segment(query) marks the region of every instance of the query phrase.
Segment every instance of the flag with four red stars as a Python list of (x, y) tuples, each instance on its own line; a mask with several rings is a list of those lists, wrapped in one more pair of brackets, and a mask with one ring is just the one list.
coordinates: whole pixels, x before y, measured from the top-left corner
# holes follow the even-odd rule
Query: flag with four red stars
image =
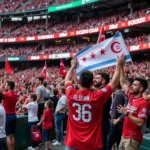
[(5, 72), (9, 74), (9, 75), (13, 75), (12, 74), (11, 68), (9, 63), (8, 58), (6, 58), (5, 63)]
[(47, 69), (46, 60), (41, 74), (41, 75), (45, 81), (46, 79), (47, 81)]
[(132, 61), (131, 57), (126, 46), (123, 38), (120, 32), (117, 32), (114, 36), (99, 43), (92, 46), (90, 46), (82, 50), (77, 54), (76, 53), (75, 57), (77, 60), (76, 73), (78, 77), (82, 71), (87, 70), (93, 71), (107, 67), (112, 66), (116, 64), (116, 60), (117, 56), (122, 56), (120, 55), (124, 54), (126, 58), (126, 62)]
[(97, 42), (97, 44), (105, 40), (105, 35), (104, 26), (102, 24), (99, 35)]
[(59, 71), (60, 75), (65, 77), (67, 72), (66, 73), (66, 69), (63, 61), (61, 58), (60, 63), (60, 67)]

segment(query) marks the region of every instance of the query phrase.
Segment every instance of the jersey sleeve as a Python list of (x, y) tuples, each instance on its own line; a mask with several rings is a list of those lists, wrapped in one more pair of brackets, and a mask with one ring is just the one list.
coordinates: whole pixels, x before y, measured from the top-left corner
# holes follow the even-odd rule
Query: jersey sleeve
[(140, 103), (138, 110), (138, 118), (145, 119), (147, 119), (148, 112), (149, 108), (148, 107), (148, 103), (144, 102), (145, 103)]
[(42, 118), (44, 118), (45, 120), (47, 113), (47, 112), (48, 111), (44, 110)]
[(4, 92), (3, 95), (3, 100), (5, 101), (6, 100), (8, 96), (6, 95), (8, 94)]
[(110, 98), (110, 97), (112, 93), (112, 90), (111, 86), (108, 85), (103, 88), (97, 91), (98, 97), (102, 105), (103, 104)]
[(67, 83), (65, 86), (66, 96), (68, 101), (70, 101), (73, 97), (74, 93), (77, 91), (74, 87), (72, 83)]

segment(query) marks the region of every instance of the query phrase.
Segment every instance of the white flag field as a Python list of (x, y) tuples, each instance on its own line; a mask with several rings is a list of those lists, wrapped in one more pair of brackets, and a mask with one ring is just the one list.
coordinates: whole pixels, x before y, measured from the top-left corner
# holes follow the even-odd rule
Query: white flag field
[(123, 38), (120, 32), (117, 32), (114, 36), (101, 42), (101, 43), (90, 46), (82, 50), (77, 54), (73, 57), (77, 59), (76, 73), (78, 77), (82, 71), (86, 70), (93, 71), (104, 68), (112, 66), (116, 64), (116, 60), (117, 56), (121, 56), (123, 53), (125, 56), (126, 62), (128, 62), (132, 61), (131, 57), (126, 46)]

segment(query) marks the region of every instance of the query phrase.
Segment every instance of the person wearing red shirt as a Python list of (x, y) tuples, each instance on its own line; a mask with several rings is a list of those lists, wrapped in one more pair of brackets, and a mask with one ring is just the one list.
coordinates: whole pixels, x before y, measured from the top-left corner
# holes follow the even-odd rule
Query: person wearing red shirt
[(71, 62), (71, 67), (66, 76), (65, 81), (66, 96), (67, 96), (69, 112), (68, 117), (67, 132), (65, 140), (66, 150), (97, 150), (103, 147), (102, 142), (102, 135), (101, 131), (102, 121), (102, 112), (104, 103), (109, 99), (112, 93), (112, 91), (116, 86), (115, 82), (116, 83), (119, 77), (119, 72), (120, 66), (124, 61), (124, 55), (121, 55), (123, 56), (117, 58), (117, 63), (115, 72), (112, 81), (107, 85), (101, 89), (99, 90), (93, 91), (92, 92), (91, 87), (93, 84), (93, 73), (87, 70), (83, 71), (80, 75), (80, 84), (81, 88), (78, 90), (75, 89), (73, 83), (72, 85), (72, 80), (74, 77), (74, 69), (76, 65), (77, 61), (73, 59)]
[(8, 81), (6, 85), (6, 88), (7, 92), (3, 92), (3, 104), (6, 114), (6, 131), (7, 141), (7, 145), (9, 150), (14, 150), (15, 144), (14, 134), (16, 131), (16, 123), (17, 119), (16, 114), (16, 105), (18, 97), (16, 92), (14, 91), (15, 83), (12, 81)]
[(45, 141), (45, 150), (51, 150), (51, 141), (50, 143), (52, 136), (52, 130), (53, 126), (52, 124), (53, 116), (53, 112), (52, 114), (53, 108), (52, 110), (53, 106), (53, 102), (49, 100), (45, 103), (45, 108), (41, 121), (36, 125), (40, 126), (42, 123), (42, 138), (44, 143)]
[(119, 146), (119, 150), (138, 150), (140, 145), (142, 142), (143, 135), (142, 134), (142, 127), (144, 124), (148, 114), (148, 104), (144, 98), (143, 97), (143, 93), (147, 88), (148, 84), (146, 80), (138, 77), (139, 78), (135, 78), (133, 84), (132, 83), (130, 90), (128, 87), (123, 69), (123, 65), (122, 64), (121, 70), (120, 83), (122, 88), (126, 94), (129, 100), (126, 108), (120, 105), (119, 107), (118, 105), (118, 112), (123, 114), (125, 115), (123, 127), (122, 138)]

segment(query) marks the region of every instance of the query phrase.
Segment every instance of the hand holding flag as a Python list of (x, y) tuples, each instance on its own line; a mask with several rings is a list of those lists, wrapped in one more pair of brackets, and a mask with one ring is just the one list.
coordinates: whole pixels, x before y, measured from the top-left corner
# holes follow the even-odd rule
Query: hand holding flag
[(98, 44), (96, 44), (92, 46), (90, 46), (82, 50), (77, 54), (76, 53), (75, 57), (77, 60), (76, 72), (78, 77), (82, 71), (86, 70), (93, 71), (104, 68), (112, 66), (116, 64), (116, 60), (117, 56), (122, 56), (120, 55), (124, 54), (127, 62), (131, 61), (131, 57), (128, 51), (122, 36), (120, 32), (117, 32), (114, 36)]

